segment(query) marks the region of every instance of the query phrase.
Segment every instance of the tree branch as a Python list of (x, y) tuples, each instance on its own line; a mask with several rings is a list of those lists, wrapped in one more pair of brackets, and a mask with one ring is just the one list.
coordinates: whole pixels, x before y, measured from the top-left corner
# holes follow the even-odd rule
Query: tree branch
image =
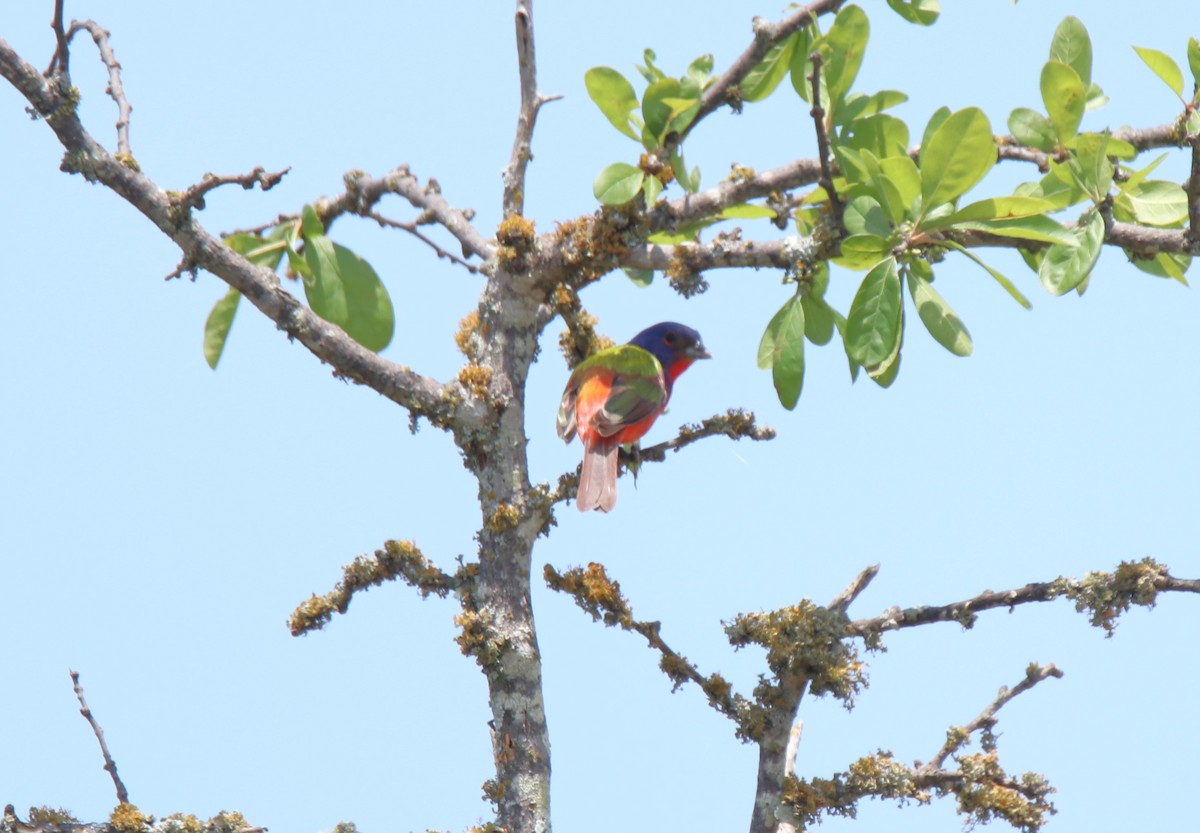
[(807, 77), (810, 83), (813, 104), (810, 113), (814, 122), (821, 172), (820, 185), (825, 190), (835, 228), (839, 235), (844, 234), (843, 214), (844, 208), (834, 186), (832, 168), (832, 153), (825, 121), (826, 112), (820, 105), (820, 71), (822, 64), (822, 57), (820, 51), (813, 51), (809, 57), (813, 67), (812, 74)]
[[(707, 437), (723, 435), (735, 440), (746, 438), (756, 441), (774, 440), (776, 431), (768, 426), (757, 425), (754, 413), (738, 408), (705, 419), (699, 424), (686, 424), (680, 428), (678, 436), (668, 441), (631, 453), (622, 448), (618, 453), (626, 471), (636, 470), (643, 462), (664, 462), (668, 451), (678, 451), (691, 444)], [(579, 475), (577, 471), (561, 475), (556, 486), (547, 490), (547, 500), (551, 505), (574, 498), (577, 491)]]
[(1004, 591), (986, 591), (972, 598), (950, 604), (902, 609), (896, 606), (879, 616), (850, 622), (847, 627), (847, 635), (864, 638), (868, 645), (876, 644), (881, 634), (888, 631), (942, 622), (954, 621), (968, 628), (972, 626), (979, 611), (998, 608), (1013, 608), (1017, 605), (1052, 601), (1061, 597), (1074, 601), (1078, 612), (1089, 611), (1092, 625), (1103, 628), (1110, 637), (1116, 626), (1117, 617), (1134, 605), (1153, 606), (1158, 592), (1183, 592), (1200, 593), (1200, 579), (1181, 579), (1170, 576), (1166, 567), (1149, 558), (1138, 562), (1122, 562), (1113, 573), (1094, 572), (1081, 579), (1060, 577), (1052, 581), (1028, 584), (1020, 588)]
[(438, 258), (447, 260), (466, 269), (470, 274), (477, 274), (481, 271), (479, 267), (445, 250), (434, 241), (419, 231), (419, 226), (423, 224), (420, 220), (409, 222), (398, 221), (382, 216), (378, 211), (368, 211), (364, 216), (376, 221), (380, 226), (399, 229), (407, 232), (434, 250)]
[(257, 166), (250, 173), (238, 175), (218, 175), (206, 172), (200, 183), (190, 186), (184, 193), (181, 200), (182, 205), (201, 210), (205, 208), (205, 195), (223, 185), (236, 184), (249, 191), (257, 184), (264, 193), (276, 186), (291, 169), (290, 167), (269, 175), (262, 166)]
[(516, 36), (521, 100), (515, 136), (510, 160), (503, 174), (503, 217), (523, 214), (527, 167), (532, 158), (531, 142), (537, 116), (542, 105), (562, 96), (540, 96), (537, 87), (537, 74), (533, 19), (533, 0), (517, 0), (515, 18)]
[(798, 9), (775, 24), (756, 17), (753, 22), (754, 39), (732, 65), (702, 93), (699, 111), (685, 132), (685, 137), (706, 117), (723, 105), (731, 103), (730, 93), (736, 85), (740, 84), (752, 70), (760, 64), (772, 47), (782, 42), (798, 30), (816, 20), (819, 16), (836, 11), (845, 0), (818, 0)]
[(49, 66), (44, 74), (49, 77), (57, 69), (64, 78), (69, 78), (69, 41), (64, 29), (64, 0), (55, 0), (55, 6), (54, 15), (51, 26), (55, 34), (56, 42), (56, 49)]
[[(108, 70), (109, 81), (105, 91), (118, 105), (119, 116), (115, 126), (117, 131), (117, 158), (127, 157), (132, 160), (129, 138), (130, 117), (132, 109), (125, 94), (121, 78), (121, 65), (117, 60), (109, 42), (110, 33), (91, 19), (83, 21), (73, 21), (66, 35), (68, 43), (78, 31), (85, 30), (89, 32), (98, 48), (101, 59)], [(61, 25), (61, 3), (56, 3), (56, 24)], [(66, 48), (60, 47), (65, 57)], [(66, 60), (64, 56), (63, 65), (65, 72)]]
[[(109, 187), (150, 220), (182, 249), (186, 268), (204, 268), (237, 290), (281, 329), (335, 369), (339, 375), (365, 385), (434, 424), (449, 430), (467, 430), (482, 425), (487, 420), (488, 408), (456, 381), (444, 384), (389, 361), (356, 343), (343, 330), (316, 315), (283, 287), (274, 272), (254, 265), (203, 229), (179, 195), (170, 196), (127, 161), (118, 160), (91, 137), (81, 124), (73, 104), (0, 38), (0, 75), (16, 87), (50, 126), (66, 150), (62, 168)], [(415, 179), (405, 171), (386, 176), (381, 187), (412, 197), (442, 217), (461, 232), (464, 226), (477, 235), (461, 214), (454, 214), (437, 193), (425, 193), (415, 187)]]
[(332, 591), (321, 596), (314, 595), (298, 606), (289, 619), (289, 629), (294, 637), (322, 628), (331, 620), (334, 613), (345, 614), (355, 593), (400, 578), (419, 591), (423, 598), (433, 594), (443, 598), (460, 587), (466, 580), (462, 575), (452, 576), (439, 569), (410, 541), (389, 540), (371, 556), (361, 555), (344, 567), (343, 576)]
[(544, 568), (544, 577), (550, 589), (570, 595), (581, 609), (607, 626), (638, 633), (645, 638), (649, 646), (660, 653), (660, 668), (672, 682), (672, 692), (677, 691), (688, 682), (693, 682), (704, 691), (710, 706), (737, 723), (739, 735), (744, 736), (752, 724), (756, 707), (740, 694), (734, 693), (729, 683), (719, 674), (703, 675), (694, 664), (668, 646), (660, 635), (661, 622), (635, 620), (627, 599), (621, 594), (619, 583), (609, 578), (603, 565), (593, 562), (586, 568), (572, 568), (561, 574), (547, 563)]
[(117, 767), (107, 747), (103, 731), (94, 717), (86, 702), (78, 673), (72, 670), (69, 671), (73, 684), (73, 688), (81, 707), (80, 712), (90, 725), (99, 743), (105, 763), (104, 768), (111, 775), (116, 791), (119, 805), (129, 803), (128, 791), (117, 773)]

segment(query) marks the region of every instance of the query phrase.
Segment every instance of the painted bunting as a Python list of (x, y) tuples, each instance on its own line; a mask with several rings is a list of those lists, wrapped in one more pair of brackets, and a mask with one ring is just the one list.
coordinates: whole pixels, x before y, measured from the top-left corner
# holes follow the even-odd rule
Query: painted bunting
[(667, 406), (675, 379), (696, 360), (711, 358), (695, 329), (673, 322), (662, 322), (640, 332), (627, 344), (605, 349), (587, 358), (575, 368), (566, 385), (557, 417), (557, 434), (568, 443), (578, 434), (585, 449), (576, 500), (579, 511), (597, 509), (606, 513), (615, 506), (618, 455), (619, 447), (640, 440)]

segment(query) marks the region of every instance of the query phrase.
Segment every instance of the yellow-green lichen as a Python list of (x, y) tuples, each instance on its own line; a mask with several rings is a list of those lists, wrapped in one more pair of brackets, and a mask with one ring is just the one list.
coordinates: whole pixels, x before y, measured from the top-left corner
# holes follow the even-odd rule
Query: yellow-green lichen
[(493, 375), (491, 369), (477, 364), (468, 364), (460, 369), (457, 375), (458, 382), (475, 396), (481, 399), (487, 397), (488, 387)]
[(163, 818), (158, 827), (160, 833), (206, 833), (206, 824), (193, 814), (175, 813)]
[[(725, 628), (729, 639), (736, 648), (755, 643), (766, 648), (768, 665), (777, 680), (799, 676), (808, 680), (810, 693), (817, 696), (829, 694), (842, 701), (847, 708), (852, 708), (854, 697), (866, 684), (865, 666), (858, 658), (856, 649), (846, 638), (845, 627), (847, 620), (844, 613), (832, 611), (804, 599), (799, 604), (767, 613), (740, 614)], [(765, 679), (756, 689), (756, 695), (764, 706), (770, 708), (779, 694), (776, 685)]]
[(697, 260), (695, 247), (686, 243), (682, 243), (675, 246), (675, 253), (669, 262), (665, 273), (672, 288), (685, 298), (690, 298), (703, 293), (709, 288), (709, 284), (704, 277)]
[(147, 818), (135, 805), (122, 801), (112, 812), (109, 819), (109, 828), (112, 833), (140, 833), (147, 824)]
[(487, 529), (495, 533), (499, 533), (516, 527), (520, 520), (520, 512), (518, 508), (509, 504), (500, 503), (488, 516), (485, 522)]
[(78, 823), (78, 819), (66, 809), (60, 808), (53, 808), (46, 805), (29, 808), (28, 820), (31, 825), (48, 826), (57, 826), (72, 823)]

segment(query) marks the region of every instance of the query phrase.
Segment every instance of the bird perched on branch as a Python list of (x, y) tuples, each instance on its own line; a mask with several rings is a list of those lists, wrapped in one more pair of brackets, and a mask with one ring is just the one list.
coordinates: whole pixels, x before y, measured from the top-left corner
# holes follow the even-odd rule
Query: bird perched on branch
[(640, 332), (627, 344), (608, 348), (589, 357), (575, 368), (566, 385), (557, 417), (557, 434), (568, 443), (578, 434), (585, 449), (576, 500), (579, 511), (597, 509), (606, 513), (615, 506), (618, 455), (620, 446), (636, 442), (646, 433), (667, 406), (675, 379), (696, 360), (711, 358), (695, 329), (673, 322), (662, 322)]

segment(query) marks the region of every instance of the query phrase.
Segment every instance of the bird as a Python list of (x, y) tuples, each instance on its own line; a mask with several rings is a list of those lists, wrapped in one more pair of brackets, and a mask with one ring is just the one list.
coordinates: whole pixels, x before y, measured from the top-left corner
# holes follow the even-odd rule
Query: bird
[(640, 332), (628, 343), (599, 351), (576, 366), (565, 387), (556, 421), (557, 435), (569, 444), (577, 433), (585, 449), (575, 503), (579, 510), (609, 512), (615, 507), (618, 454), (620, 446), (636, 442), (647, 432), (667, 405), (676, 379), (697, 360), (711, 358), (696, 330), (675, 322), (660, 322)]

